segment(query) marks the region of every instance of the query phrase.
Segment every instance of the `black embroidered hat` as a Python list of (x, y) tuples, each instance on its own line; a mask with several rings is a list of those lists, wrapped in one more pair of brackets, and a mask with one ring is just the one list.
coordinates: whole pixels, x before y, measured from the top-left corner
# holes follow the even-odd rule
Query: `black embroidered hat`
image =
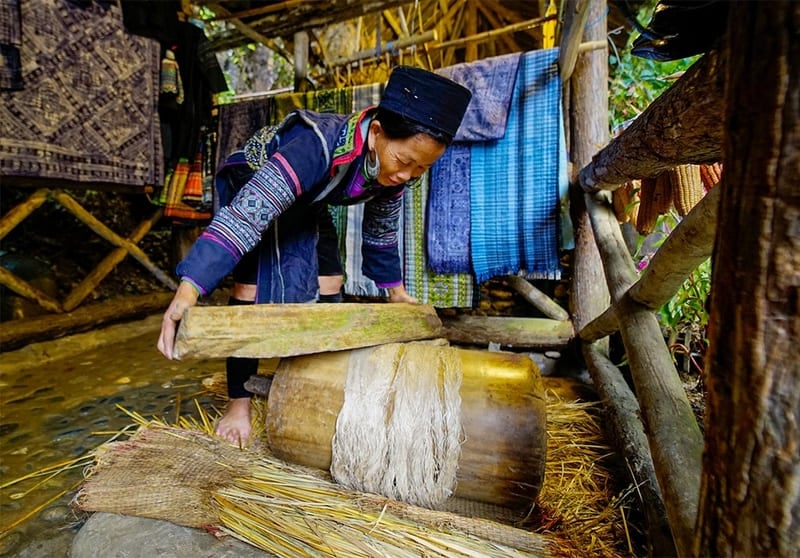
[(443, 132), (454, 137), (461, 123), (472, 96), (471, 90), (447, 78), (425, 70), (408, 66), (398, 66), (392, 72), (382, 96), (379, 106), (435, 130)]

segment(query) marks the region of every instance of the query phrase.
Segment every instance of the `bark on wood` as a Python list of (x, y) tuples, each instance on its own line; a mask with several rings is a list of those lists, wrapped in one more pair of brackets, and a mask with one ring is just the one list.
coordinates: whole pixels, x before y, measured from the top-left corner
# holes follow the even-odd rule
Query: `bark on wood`
[(696, 556), (767, 556), (781, 558), (797, 557), (800, 546), (800, 417), (800, 351), (800, 172), (797, 147), (800, 143), (800, 46), (796, 32), (800, 25), (800, 3), (787, 0), (778, 2), (744, 2), (731, 4), (728, 40), (731, 64), (727, 82), (736, 85), (727, 92), (726, 105), (725, 171), (713, 268), (709, 331), (710, 345), (705, 378), (708, 395), (706, 414), (706, 444)]
[(559, 52), (559, 64), (561, 80), (565, 83), (569, 80), (574, 70), (589, 11), (589, 0), (567, 0), (564, 4), (564, 13), (568, 15), (564, 20), (564, 26), (562, 32), (561, 46)]
[[(658, 309), (671, 299), (691, 272), (711, 255), (716, 227), (718, 206), (721, 189), (717, 187), (710, 191), (695, 207), (669, 236), (653, 257), (641, 278), (630, 288), (625, 296), (651, 310)], [(584, 341), (591, 342), (609, 335), (618, 330), (619, 311), (613, 305), (585, 327), (579, 331), (579, 335)]]
[(723, 133), (722, 125), (725, 59), (721, 52), (711, 51), (694, 63), (677, 82), (657, 99), (623, 132), (598, 153), (580, 172), (580, 183), (587, 192), (602, 189), (615, 190), (619, 185), (632, 179), (655, 176), (664, 170), (682, 164), (715, 162), (720, 159)]
[(163, 311), (172, 299), (174, 292), (165, 292), (114, 299), (106, 302), (83, 306), (71, 312), (57, 315), (41, 316), (29, 319), (4, 322), (0, 334), (0, 350), (7, 351), (15, 349), (33, 342), (48, 340), (92, 329), (102, 325)]
[(453, 318), (443, 318), (443, 336), (454, 343), (485, 346), (495, 342), (503, 347), (519, 349), (557, 349), (566, 347), (574, 336), (572, 322), (539, 318), (493, 317), (464, 315)]
[[(125, 247), (117, 247), (110, 253), (68, 294), (63, 303), (64, 311), (68, 312), (76, 308), (94, 289), (129, 253)], [(135, 245), (144, 238), (154, 224), (158, 222), (163, 214), (163, 208), (158, 208), (149, 218), (142, 221), (127, 239)]]
[[(631, 482), (636, 483), (642, 480), (655, 478), (654, 468), (649, 447), (638, 433), (641, 428), (639, 403), (615, 367), (607, 366), (608, 344), (606, 339), (590, 345), (584, 344), (581, 350), (588, 364), (594, 385), (606, 409), (610, 424), (606, 430), (617, 451), (631, 466)], [(570, 151), (573, 155), (573, 166), (578, 169), (588, 164), (598, 147), (608, 142), (607, 116), (608, 112), (608, 74), (607, 51), (595, 51), (578, 56), (569, 94), (572, 104), (569, 108), (571, 139)], [(577, 328), (582, 328), (608, 307), (609, 293), (602, 272), (602, 265), (585, 206), (585, 196), (578, 194), (573, 187), (571, 198), (571, 210), (576, 239), (575, 262), (571, 295), (572, 314)], [(651, 483), (649, 487), (654, 497), (642, 501), (648, 523), (648, 540), (652, 555), (674, 556), (676, 552), (663, 511), (663, 503), (654, 495), (658, 487)], [(601, 0), (591, 0), (588, 19), (599, 22), (586, 30), (584, 41), (606, 40), (604, 18), (606, 3)]]
[(569, 320), (569, 314), (558, 304), (522, 277), (514, 275), (508, 275), (507, 279), (510, 286), (528, 301), (548, 317), (557, 320)]
[(282, 357), (357, 348), (386, 343), (435, 338), (441, 336), (441, 322), (432, 306), (402, 303), (382, 304), (332, 303), (328, 304), (265, 304), (249, 306), (217, 307), (194, 307), (187, 311), (178, 329), (174, 351), (177, 358), (217, 358), (233, 356), (261, 358)]

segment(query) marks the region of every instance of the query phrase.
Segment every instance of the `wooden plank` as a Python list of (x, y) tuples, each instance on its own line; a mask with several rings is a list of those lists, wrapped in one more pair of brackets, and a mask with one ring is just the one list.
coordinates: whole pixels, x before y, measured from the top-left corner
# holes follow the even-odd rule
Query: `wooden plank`
[(493, 342), (505, 347), (523, 349), (536, 349), (563, 348), (567, 346), (574, 335), (572, 322), (542, 318), (530, 318), (464, 315), (453, 318), (443, 319), (444, 337), (456, 343), (486, 346)]
[(441, 322), (432, 306), (406, 303), (377, 304), (344, 303), (320, 304), (265, 304), (246, 306), (194, 307), (188, 310), (178, 328), (174, 353), (177, 358), (219, 358), (231, 356), (261, 358), (281, 357), (357, 348), (393, 342), (402, 342), (441, 337)]

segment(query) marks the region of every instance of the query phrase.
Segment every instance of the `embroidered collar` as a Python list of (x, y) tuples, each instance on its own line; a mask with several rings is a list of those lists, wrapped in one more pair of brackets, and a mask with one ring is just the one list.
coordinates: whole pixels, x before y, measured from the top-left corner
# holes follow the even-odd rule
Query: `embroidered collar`
[(370, 107), (360, 112), (353, 114), (348, 120), (337, 139), (333, 152), (333, 156), (331, 164), (330, 175), (334, 176), (337, 172), (338, 167), (350, 163), (362, 154), (367, 135), (369, 118), (374, 111), (375, 107)]

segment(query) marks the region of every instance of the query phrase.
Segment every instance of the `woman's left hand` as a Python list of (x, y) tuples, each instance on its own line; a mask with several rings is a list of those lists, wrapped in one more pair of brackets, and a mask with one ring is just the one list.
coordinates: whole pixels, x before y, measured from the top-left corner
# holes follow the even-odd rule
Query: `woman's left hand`
[(398, 302), (402, 302), (418, 304), (419, 302), (416, 298), (408, 294), (405, 289), (403, 285), (399, 285), (399, 286), (388, 289), (389, 295), (389, 302), (395, 303)]

